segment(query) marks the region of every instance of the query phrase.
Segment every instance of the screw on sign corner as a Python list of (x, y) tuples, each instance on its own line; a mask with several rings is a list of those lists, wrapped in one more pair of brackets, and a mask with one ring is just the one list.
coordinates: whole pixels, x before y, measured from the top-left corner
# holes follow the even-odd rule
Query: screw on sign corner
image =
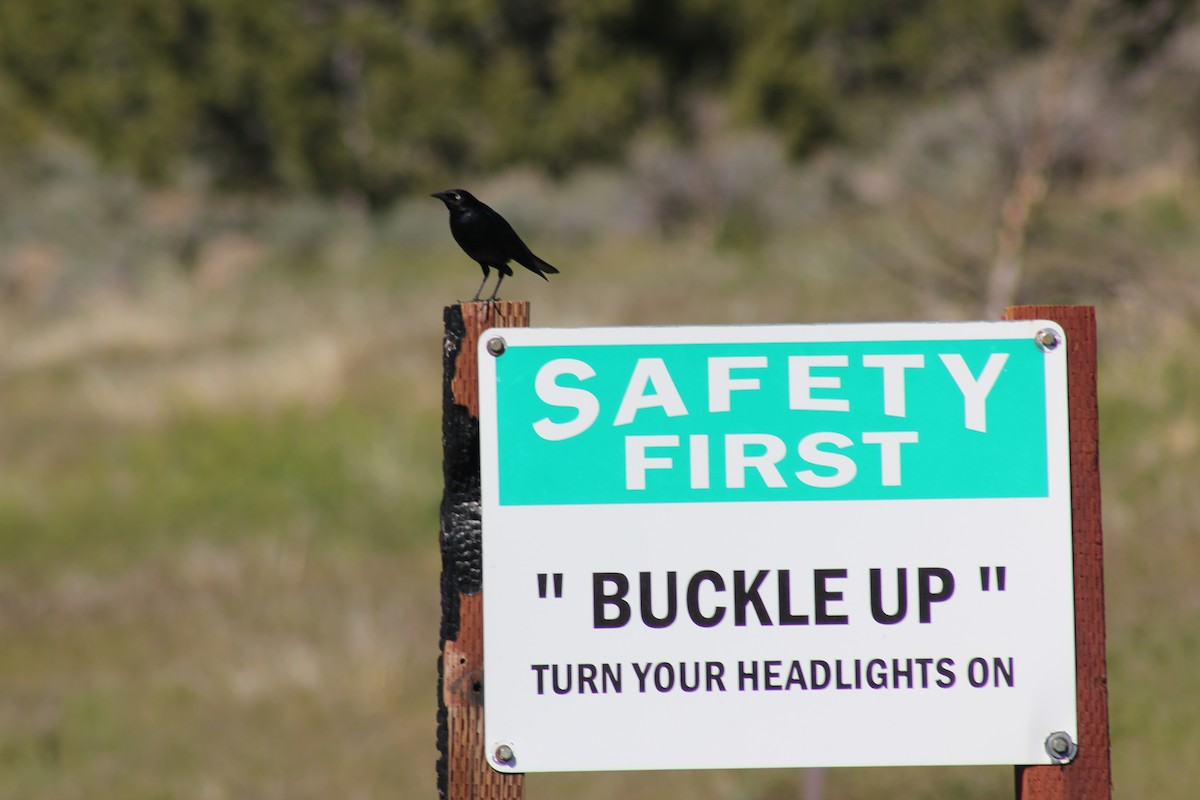
[(1056, 763), (1063, 764), (1070, 763), (1075, 757), (1078, 751), (1077, 745), (1068, 733), (1060, 731), (1049, 734), (1045, 743), (1046, 752)]
[(1037, 345), (1043, 352), (1049, 352), (1057, 349), (1062, 342), (1062, 338), (1058, 332), (1051, 328), (1044, 328), (1036, 333), (1034, 338)]
[(493, 749), (493, 759), (497, 765), (501, 766), (510, 767), (514, 766), (516, 761), (515, 753), (511, 745), (502, 742)]

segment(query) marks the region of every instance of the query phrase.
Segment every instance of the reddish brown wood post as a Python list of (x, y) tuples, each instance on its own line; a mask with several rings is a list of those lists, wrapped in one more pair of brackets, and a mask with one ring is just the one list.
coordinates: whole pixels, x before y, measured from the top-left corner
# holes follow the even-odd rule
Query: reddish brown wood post
[(1106, 661), (1106, 641), (1098, 433), (1096, 330), (1095, 310), (1092, 306), (1033, 305), (1008, 307), (1006, 319), (1044, 319), (1057, 322), (1065, 332), (1067, 342), (1074, 579), (1078, 734), (1078, 755), (1069, 765), (1016, 767), (1016, 797), (1020, 800), (1108, 800), (1112, 797)]
[(529, 324), (529, 301), (469, 302), (444, 308), (443, 445), (444, 493), (441, 508), (440, 543), (442, 556), (438, 731), (438, 788), (440, 800), (522, 800), (524, 775), (499, 773), (490, 768), (485, 751), (483, 702), (484, 682), (483, 654), (480, 468), (476, 347), (480, 333), (492, 326), (525, 327)]

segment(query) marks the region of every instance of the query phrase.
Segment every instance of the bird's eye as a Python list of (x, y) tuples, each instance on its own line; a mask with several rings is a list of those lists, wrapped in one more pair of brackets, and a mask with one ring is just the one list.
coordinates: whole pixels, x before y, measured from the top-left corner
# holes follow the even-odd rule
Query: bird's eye
[(459, 193), (455, 192), (451, 196), (454, 201), (458, 201), (461, 200), (461, 196)]

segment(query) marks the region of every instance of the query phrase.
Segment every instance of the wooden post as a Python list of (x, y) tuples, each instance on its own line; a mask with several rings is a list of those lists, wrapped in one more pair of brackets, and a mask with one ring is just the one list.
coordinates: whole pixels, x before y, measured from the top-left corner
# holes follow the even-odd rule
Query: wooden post
[(1065, 766), (1029, 766), (1016, 768), (1016, 797), (1020, 800), (1108, 800), (1112, 798), (1106, 664), (1106, 642), (1099, 460), (1095, 310), (1092, 306), (1032, 305), (1008, 307), (1006, 319), (1044, 319), (1056, 322), (1064, 329), (1067, 344), (1072, 525), (1073, 546), (1078, 733), (1078, 756)]
[(442, 608), (438, 696), (438, 788), (440, 800), (521, 800), (524, 795), (524, 775), (499, 773), (490, 768), (485, 751), (483, 702), (484, 682), (483, 654), (480, 468), (476, 347), (480, 333), (492, 326), (525, 327), (529, 324), (529, 301), (466, 302), (444, 308), (445, 334), (443, 354), (443, 449), (444, 493), (441, 507), (440, 542), (442, 558), (441, 595)]

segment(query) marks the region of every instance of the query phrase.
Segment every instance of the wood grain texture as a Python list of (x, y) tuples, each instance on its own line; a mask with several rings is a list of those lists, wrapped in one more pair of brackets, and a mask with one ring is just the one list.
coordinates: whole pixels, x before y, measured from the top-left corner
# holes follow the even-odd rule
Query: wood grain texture
[(1008, 307), (1006, 319), (1043, 319), (1056, 322), (1064, 329), (1067, 343), (1075, 613), (1078, 734), (1078, 756), (1065, 766), (1029, 766), (1016, 768), (1016, 797), (1020, 800), (1108, 800), (1112, 797), (1106, 655), (1106, 642), (1100, 473), (1099, 469), (1096, 332), (1095, 310), (1092, 306), (1032, 305)]
[(530, 306), (528, 301), (496, 301), (492, 302), (474, 302), (462, 304), (460, 308), (466, 335), (457, 355), (453, 385), (454, 401), (466, 408), (471, 417), (478, 419), (478, 363), (476, 359), (476, 350), (479, 334), (490, 327), (529, 327)]
[(443, 462), (444, 484), (439, 539), (442, 556), (442, 612), (438, 694), (438, 789), (441, 800), (521, 800), (524, 796), (524, 775), (499, 773), (489, 767), (484, 731), (483, 595), (482, 584), (477, 346), (480, 334), (490, 327), (526, 327), (529, 323), (528, 301), (470, 302), (446, 308), (443, 360)]

